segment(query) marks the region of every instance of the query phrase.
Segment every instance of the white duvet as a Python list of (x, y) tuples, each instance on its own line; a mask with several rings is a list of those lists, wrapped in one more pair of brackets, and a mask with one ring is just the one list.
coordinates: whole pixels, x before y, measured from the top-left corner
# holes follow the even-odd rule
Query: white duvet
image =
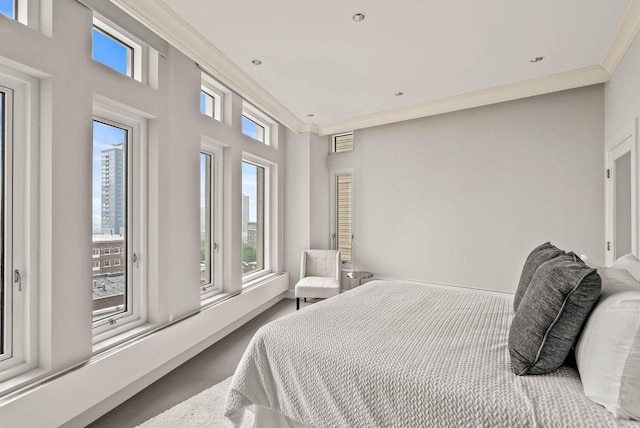
[(507, 347), (508, 330), (512, 315), (512, 297), (395, 281), (374, 281), (349, 292), (313, 305), (266, 325), (258, 331), (248, 347), (233, 378), (224, 413), (233, 421), (238, 421), (247, 407), (255, 405), (271, 409), (310, 427), (529, 427), (533, 426), (581, 427), (638, 426), (635, 422), (616, 420), (603, 408), (585, 398), (577, 371), (566, 366), (549, 375), (518, 377), (511, 372)]

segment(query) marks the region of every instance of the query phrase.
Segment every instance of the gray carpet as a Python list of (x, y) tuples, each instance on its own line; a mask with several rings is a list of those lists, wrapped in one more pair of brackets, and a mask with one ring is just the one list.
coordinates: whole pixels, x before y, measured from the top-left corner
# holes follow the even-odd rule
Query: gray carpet
[[(230, 377), (224, 381), (179, 404), (142, 424), (138, 428), (233, 428), (233, 423), (226, 419), (223, 414), (226, 397), (232, 378)], [(253, 426), (254, 417), (251, 412), (247, 411), (239, 428), (249, 428)]]
[(92, 428), (133, 428), (186, 400), (219, 383), (233, 375), (243, 353), (254, 334), (262, 325), (295, 311), (295, 300), (284, 299), (241, 327), (151, 385), (133, 397), (89, 425)]

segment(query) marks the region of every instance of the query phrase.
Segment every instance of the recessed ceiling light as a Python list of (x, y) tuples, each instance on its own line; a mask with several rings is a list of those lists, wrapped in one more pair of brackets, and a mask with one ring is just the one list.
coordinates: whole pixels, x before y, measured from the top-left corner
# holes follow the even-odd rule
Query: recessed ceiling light
[(314, 117), (314, 114), (310, 113), (311, 114), (307, 114), (307, 117)]
[(367, 16), (363, 13), (355, 13), (352, 18), (355, 22), (359, 22), (363, 21), (366, 17)]
[(258, 59), (254, 59), (253, 61), (252, 59), (252, 64), (257, 65), (261, 65), (262, 63), (262, 61)]
[(530, 60), (530, 62), (535, 63), (542, 61), (545, 58), (542, 56), (537, 56), (539, 57), (535, 57)]
[(394, 93), (395, 96), (402, 96), (403, 94), (403, 92), (399, 92), (401, 91)]

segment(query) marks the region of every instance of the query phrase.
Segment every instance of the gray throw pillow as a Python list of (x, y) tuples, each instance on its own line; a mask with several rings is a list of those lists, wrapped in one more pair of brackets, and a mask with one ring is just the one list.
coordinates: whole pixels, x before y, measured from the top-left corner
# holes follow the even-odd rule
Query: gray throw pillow
[(511, 359), (512, 369), (516, 375), (539, 374), (548, 373), (562, 366), (574, 345), (583, 326), (600, 295), (601, 279), (596, 270), (587, 266), (573, 252), (559, 256), (542, 264), (535, 273), (514, 317), (509, 332), (508, 347)]
[(524, 295), (528, 288), (532, 278), (539, 267), (544, 263), (565, 253), (565, 252), (556, 247), (549, 242), (547, 242), (537, 247), (530, 253), (525, 262), (521, 275), (518, 287), (515, 294), (513, 304), (514, 312), (517, 311), (519, 305)]

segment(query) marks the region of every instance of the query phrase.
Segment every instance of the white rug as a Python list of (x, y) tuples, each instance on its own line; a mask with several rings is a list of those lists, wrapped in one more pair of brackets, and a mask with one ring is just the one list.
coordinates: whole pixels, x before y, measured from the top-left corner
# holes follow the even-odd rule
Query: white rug
[[(229, 387), (231, 381), (231, 377), (218, 384), (156, 416), (140, 425), (139, 428), (173, 428), (177, 427), (182, 428), (233, 428), (233, 424), (226, 419), (223, 414), (226, 397)], [(253, 426), (253, 415), (250, 411), (246, 411), (244, 419), (241, 425), (242, 428), (248, 428)]]

